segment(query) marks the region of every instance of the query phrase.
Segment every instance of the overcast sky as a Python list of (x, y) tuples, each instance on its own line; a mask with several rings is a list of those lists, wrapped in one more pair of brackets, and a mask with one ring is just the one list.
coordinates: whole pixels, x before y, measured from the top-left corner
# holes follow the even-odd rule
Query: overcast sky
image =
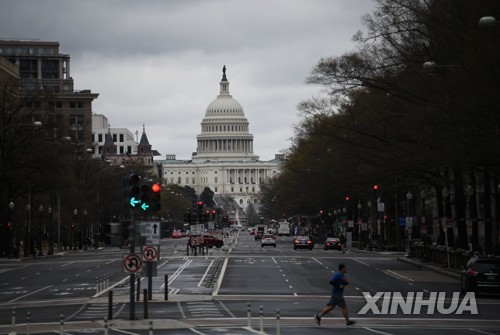
[(89, 89), (100, 94), (93, 104), (93, 112), (106, 115), (112, 128), (124, 128), (141, 133), (143, 122), (151, 145), (162, 154), (161, 159), (167, 154), (176, 154), (178, 159), (188, 159), (196, 148), (196, 137), (201, 131), (200, 125), (209, 104), (219, 93), (219, 82), (222, 76), (222, 66), (226, 65), (231, 94), (243, 107), (254, 138), (254, 152), (263, 160), (273, 159), (275, 154), (289, 147), (294, 125), (301, 119), (296, 108), (299, 102), (320, 93), (320, 88), (305, 84), (305, 79), (321, 57), (338, 56), (355, 48), (351, 38), (362, 27), (361, 16), (372, 11), (376, 3), (370, 0), (106, 0), (0, 0), (0, 38), (35, 39), (60, 42), (60, 52), (71, 56), (71, 75), (74, 79), (76, 90)]

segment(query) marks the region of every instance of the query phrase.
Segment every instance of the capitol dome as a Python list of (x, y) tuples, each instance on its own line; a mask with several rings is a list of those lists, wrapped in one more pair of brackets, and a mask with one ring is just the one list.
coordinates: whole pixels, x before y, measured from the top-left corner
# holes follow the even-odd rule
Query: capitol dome
[(229, 82), (226, 76), (226, 68), (224, 65), (223, 70), (223, 76), (220, 82), (220, 92), (216, 99), (208, 105), (204, 118), (201, 123), (201, 133), (197, 137), (197, 150), (193, 157), (193, 161), (211, 161), (248, 160), (258, 160), (258, 156), (253, 154), (253, 135), (249, 133), (249, 123), (245, 116), (243, 108), (229, 93)]

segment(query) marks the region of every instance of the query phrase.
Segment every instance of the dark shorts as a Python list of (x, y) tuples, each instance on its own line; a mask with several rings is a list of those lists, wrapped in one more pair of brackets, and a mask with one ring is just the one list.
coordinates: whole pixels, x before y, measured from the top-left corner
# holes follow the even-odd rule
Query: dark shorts
[(334, 295), (336, 294), (332, 295), (327, 305), (330, 306), (334, 307), (338, 305), (341, 308), (347, 307), (343, 296), (341, 295)]

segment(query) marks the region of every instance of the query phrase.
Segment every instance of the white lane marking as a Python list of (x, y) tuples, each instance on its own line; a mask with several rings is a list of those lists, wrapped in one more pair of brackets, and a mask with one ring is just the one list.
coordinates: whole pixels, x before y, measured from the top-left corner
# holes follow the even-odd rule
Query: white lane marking
[(181, 302), (177, 302), (177, 305), (179, 310), (181, 314), (182, 319), (186, 319), (186, 315), (182, 306)]
[(312, 259), (321, 265), (323, 265), (323, 263), (318, 260), (319, 259), (313, 258)]
[(353, 260), (361, 264), (368, 266), (371, 266), (369, 264), (358, 259), (354, 258)]
[(112, 260), (110, 261), (105, 263), (105, 265), (108, 265), (115, 262), (117, 260)]
[(272, 259), (277, 266), (278, 264), (278, 263), (274, 257), (272, 257)]
[(23, 298), (31, 295), (44, 290), (49, 288), (53, 286), (52, 285), (48, 285), (50, 286), (47, 286), (38, 290), (32, 292), (24, 295), (22, 296), (20, 296), (14, 299), (9, 301), (9, 302), (13, 302)]
[(200, 287), (201, 287), (202, 284), (209, 271), (212, 266), (214, 262), (214, 261), (213, 259), (207, 268), (205, 272), (197, 286)]
[(384, 332), (375, 330), (367, 327), (364, 327), (362, 328), (372, 332), (379, 334), (386, 335), (393, 335), (390, 333)]
[(399, 274), (395, 272), (390, 270), (385, 270), (388, 272), (398, 277), (404, 278), (405, 279), (409, 281), (414, 281), (414, 280), (405, 276)]
[(194, 333), (201, 335), (208, 335), (205, 333), (203, 333), (193, 328), (187, 328)]
[(227, 308), (228, 307), (224, 305), (222, 301), (219, 301), (219, 303), (222, 307), (232, 318), (236, 318), (236, 316)]
[(60, 266), (63, 267), (73, 264), (75, 262), (69, 262), (67, 263)]
[(491, 335), (496, 335), (493, 333), (487, 332), (478, 330), (476, 329), (468, 328), (469, 331), (472, 331), (477, 332), (482, 334)]
[(133, 335), (140, 335), (140, 333), (135, 333), (127, 331), (124, 330), (111, 327), (109, 328), (112, 329), (114, 331), (126, 334)]

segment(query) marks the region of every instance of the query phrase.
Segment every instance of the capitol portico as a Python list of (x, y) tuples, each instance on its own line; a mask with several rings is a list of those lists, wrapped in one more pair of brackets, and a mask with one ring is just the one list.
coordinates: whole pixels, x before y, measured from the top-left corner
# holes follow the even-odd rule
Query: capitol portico
[(220, 93), (208, 106), (201, 124), (201, 132), (197, 137), (197, 149), (190, 160), (177, 160), (175, 155), (167, 155), (162, 164), (163, 184), (173, 184), (192, 187), (198, 194), (202, 193), (204, 188), (208, 187), (214, 192), (215, 196), (224, 198), (231, 197), (244, 209), (249, 203), (258, 204), (261, 185), (280, 172), (280, 165), (283, 160), (283, 155), (276, 155), (275, 160), (265, 161), (260, 161), (258, 156), (253, 153), (253, 136), (249, 131), (249, 123), (240, 104), (229, 94), (229, 82), (226, 76), (226, 69), (224, 65), (222, 78), (220, 82)]

